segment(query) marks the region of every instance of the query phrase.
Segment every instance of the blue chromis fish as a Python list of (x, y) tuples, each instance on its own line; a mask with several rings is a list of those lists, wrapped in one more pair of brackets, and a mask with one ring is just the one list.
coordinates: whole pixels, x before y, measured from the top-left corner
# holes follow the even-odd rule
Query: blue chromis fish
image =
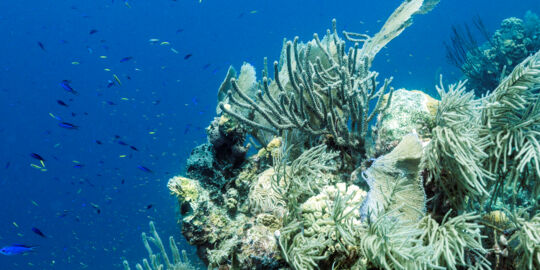
[(46, 51), (46, 50), (42, 42), (39, 41), (37, 42), (38, 46), (42, 49), (40, 50)]
[(59, 126), (67, 129), (78, 129), (78, 126), (71, 123), (65, 122), (62, 122), (58, 123)]
[(127, 56), (129, 57), (125, 57), (120, 60), (121, 63), (130, 61), (130, 60), (134, 58), (131, 56)]
[(47, 237), (39, 228), (33, 227), (30, 229), (36, 234), (44, 238), (48, 238)]
[(62, 80), (64, 81), (60, 82), (60, 86), (65, 90), (68, 92), (69, 92), (75, 95), (78, 95), (78, 92), (71, 87), (70, 84), (71, 82), (68, 80)]
[(5, 256), (10, 256), (22, 254), (34, 251), (34, 249), (38, 246), (30, 246), (26, 245), (14, 244), (15, 245), (6, 246), (1, 249), (0, 250), (0, 254), (7, 255)]
[(36, 159), (41, 161), (45, 161), (45, 159), (43, 157), (36, 153), (31, 153), (30, 156)]
[(146, 167), (141, 165), (136, 166), (141, 170), (148, 173), (152, 173), (153, 171)]

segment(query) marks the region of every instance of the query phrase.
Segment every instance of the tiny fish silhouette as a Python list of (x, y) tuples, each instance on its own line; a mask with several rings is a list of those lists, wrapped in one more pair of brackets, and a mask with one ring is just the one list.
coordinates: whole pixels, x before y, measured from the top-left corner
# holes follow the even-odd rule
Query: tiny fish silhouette
[(131, 56), (127, 56), (129, 57), (125, 57), (120, 60), (121, 63), (126, 62), (134, 58)]
[(1, 249), (0, 250), (0, 254), (7, 255), (5, 256), (10, 256), (22, 254), (34, 251), (34, 248), (35, 250), (36, 246), (30, 246), (26, 245), (14, 244), (15, 245), (6, 246)]
[(153, 171), (146, 167), (141, 165), (136, 166), (141, 170), (145, 172), (152, 173)]
[(60, 86), (66, 91), (71, 93), (75, 95), (78, 95), (78, 92), (71, 87), (70, 84), (71, 82), (68, 80), (62, 80), (64, 81), (60, 82)]
[(75, 125), (71, 123), (65, 122), (61, 122), (60, 121), (59, 126), (67, 129), (78, 129), (78, 126)]
[(47, 238), (47, 236), (39, 229), (35, 227), (32, 227), (32, 231), (36, 234), (44, 238)]
[(45, 161), (45, 159), (43, 157), (36, 153), (32, 153), (29, 155), (34, 158), (41, 161)]
[(64, 101), (60, 100), (57, 100), (57, 103), (62, 106), (67, 107), (68, 107), (68, 103), (67, 105)]
[(41, 50), (46, 51), (46, 50), (42, 42), (38, 41), (38, 43), (37, 41), (38, 45), (41, 49)]

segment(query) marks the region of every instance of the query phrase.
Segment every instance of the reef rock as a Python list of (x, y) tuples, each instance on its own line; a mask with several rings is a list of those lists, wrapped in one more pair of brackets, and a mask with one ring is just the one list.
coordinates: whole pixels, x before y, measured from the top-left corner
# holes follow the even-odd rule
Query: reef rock
[[(391, 101), (390, 106), (378, 116), (376, 128), (374, 128), (375, 148), (371, 156), (378, 156), (387, 153), (400, 142), (404, 136), (412, 132), (417, 132), (421, 140), (429, 139), (430, 130), (433, 128), (435, 117), (439, 101), (424, 93), (418, 90), (413, 90), (399, 89), (394, 92)], [(389, 95), (385, 95), (383, 102), (386, 103)]]
[(191, 154), (187, 161), (187, 177), (199, 180), (203, 186), (221, 189), (238, 171), (246, 159), (246, 154), (250, 146), (244, 146), (245, 136), (245, 131), (235, 121), (230, 119), (225, 116), (215, 118), (206, 130), (207, 134), (208, 142), (198, 146), (192, 150)]

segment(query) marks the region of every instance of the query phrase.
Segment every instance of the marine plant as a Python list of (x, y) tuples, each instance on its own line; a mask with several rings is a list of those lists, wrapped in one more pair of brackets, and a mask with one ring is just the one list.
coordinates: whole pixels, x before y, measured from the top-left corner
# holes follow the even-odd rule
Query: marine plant
[[(172, 263), (169, 259), (169, 256), (160, 237), (155, 228), (154, 224), (151, 220), (149, 224), (151, 237), (144, 232), (141, 234), (143, 243), (148, 253), (148, 259), (143, 259), (142, 264), (136, 263), (136, 270), (164, 270), (162, 269), (171, 270), (193, 270), (198, 269), (192, 265), (187, 257), (185, 250), (180, 251), (177, 246), (175, 241), (172, 235), (169, 239), (169, 244), (173, 258)], [(123, 260), (124, 270), (129, 270), (131, 269), (127, 260)], [(155, 254), (152, 249), (150, 242), (159, 249), (159, 253)]]

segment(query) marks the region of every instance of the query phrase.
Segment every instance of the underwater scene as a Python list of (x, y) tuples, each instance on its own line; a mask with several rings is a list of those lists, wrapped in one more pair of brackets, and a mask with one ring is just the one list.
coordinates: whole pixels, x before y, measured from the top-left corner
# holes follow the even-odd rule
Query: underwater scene
[(253, 269), (540, 269), (540, 0), (451, 0), (321, 1), (178, 0), (6, 1), (0, 1), (0, 203), (0, 270), (95, 269), (132, 270)]

